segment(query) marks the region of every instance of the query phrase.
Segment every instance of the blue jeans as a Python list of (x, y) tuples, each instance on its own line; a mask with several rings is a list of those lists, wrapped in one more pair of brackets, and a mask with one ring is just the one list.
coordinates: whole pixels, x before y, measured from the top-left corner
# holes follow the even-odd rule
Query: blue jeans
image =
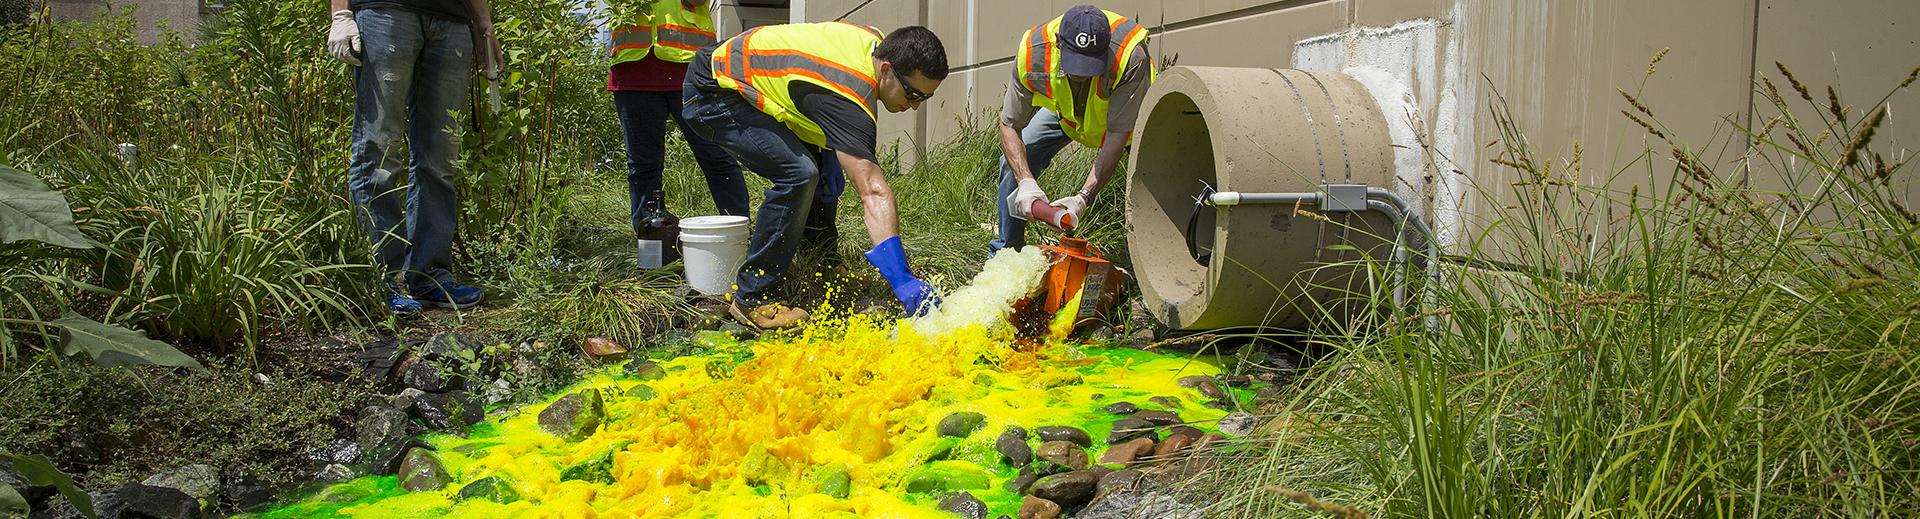
[(683, 89), (683, 118), (688, 126), (705, 139), (717, 143), (754, 173), (771, 181), (755, 219), (747, 256), (738, 275), (734, 297), (743, 304), (758, 305), (779, 298), (780, 282), (791, 264), (802, 241), (803, 230), (814, 205), (820, 173), (815, 158), (818, 152), (802, 141), (786, 126), (748, 103), (737, 94), (699, 91), (690, 85)]
[[(1050, 165), (1060, 150), (1073, 141), (1061, 130), (1060, 120), (1057, 114), (1047, 109), (1040, 109), (1021, 132), (1029, 169), (1036, 178)], [(1025, 246), (1026, 221), (1013, 216), (1009, 211), (1007, 197), (1017, 189), (1018, 183), (1004, 154), (999, 161), (1000, 180), (997, 197), (999, 236), (989, 243), (989, 256), (1008, 246), (1017, 249)]]
[(679, 92), (614, 91), (613, 95), (625, 141), (632, 222), (637, 230), (644, 217), (642, 209), (654, 191), (663, 189), (662, 176), (665, 164), (666, 120), (670, 117), (679, 128), (704, 175), (718, 212), (727, 215), (748, 215), (749, 196), (740, 166), (726, 151), (689, 129), (678, 108), (682, 102)]
[[(468, 25), (394, 9), (366, 9), (354, 13), (362, 34), (363, 64), (358, 69), (348, 182), (358, 218), (370, 237), (376, 262), (385, 269), (385, 278), (402, 271), (407, 289), (419, 294), (452, 282), (452, 244), (456, 231), (457, 201), (453, 182), (454, 160), (459, 155), (460, 139), (454, 112), (467, 106), (469, 76), (473, 67), (471, 34)], [(407, 157), (405, 185), (398, 185), (402, 156)], [(399, 149), (404, 138), (410, 150)]]

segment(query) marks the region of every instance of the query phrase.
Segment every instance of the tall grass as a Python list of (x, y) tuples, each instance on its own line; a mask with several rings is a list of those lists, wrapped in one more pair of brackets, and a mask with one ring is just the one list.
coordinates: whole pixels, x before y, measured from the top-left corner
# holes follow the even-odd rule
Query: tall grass
[(1920, 512), (1920, 329), (1920, 302), (1920, 221), (1903, 203), (1913, 179), (1878, 132), (1886, 123), (1885, 100), (1861, 109), (1814, 96), (1783, 68), (1759, 87), (1759, 97), (1783, 115), (1739, 131), (1722, 147), (1697, 147), (1675, 141), (1651, 108), (1623, 91), (1625, 111), (1653, 136), (1656, 147), (1597, 186), (1581, 184), (1579, 159), (1547, 160), (1526, 147), (1523, 131), (1499, 108), (1492, 114), (1503, 132), (1497, 164), (1523, 179), (1512, 186), (1480, 186), (1482, 198), (1506, 189), (1518, 203), (1497, 216), (1473, 247), (1450, 252), (1473, 260), (1502, 260), (1507, 272), (1444, 264), (1442, 279), (1423, 288), (1424, 308), (1381, 308), (1378, 316), (1342, 329), (1321, 330), (1316, 340), (1337, 352), (1313, 368), (1291, 400), (1265, 411), (1277, 417), (1261, 439), (1211, 460), (1224, 469), (1188, 480), (1185, 489), (1211, 498), (1210, 510), (1225, 518), (1309, 515), (1303, 502), (1339, 503), (1381, 515), (1404, 517), (1557, 516), (1909, 516)]
[[(352, 217), (344, 180), (353, 98), (353, 70), (323, 55), (325, 1), (234, 2), (201, 28), (194, 44), (176, 35), (150, 46), (135, 42), (133, 18), (123, 8), (84, 22), (39, 18), (0, 29), (0, 115), (0, 157), (66, 192), (89, 235), (105, 246), (98, 255), (55, 254), (43, 248), (22, 251), (27, 260), (0, 265), (0, 277), (39, 281), (0, 302), (5, 315), (56, 315), (66, 310), (135, 325), (192, 346), (190, 352), (250, 354), (258, 339), (338, 326), (381, 324), (368, 246)], [(494, 1), (509, 59), (501, 85), (502, 111), (489, 110), (484, 81), (475, 79), (461, 126), (464, 146), (457, 177), (462, 227), (455, 254), (462, 278), (483, 285), (507, 284), (514, 270), (559, 256), (590, 259), (598, 253), (567, 254), (565, 236), (586, 235), (567, 226), (586, 219), (568, 217), (578, 185), (591, 185), (593, 165), (620, 153), (618, 127), (605, 85), (605, 57), (586, 40), (592, 29), (568, 17), (569, 2)], [(31, 330), (8, 330), (26, 341), (0, 340), (4, 360), (18, 357), (20, 347), (45, 351), (52, 338)], [(138, 159), (123, 165), (113, 151), (123, 142), (138, 147)], [(496, 303), (514, 304), (508, 293)]]

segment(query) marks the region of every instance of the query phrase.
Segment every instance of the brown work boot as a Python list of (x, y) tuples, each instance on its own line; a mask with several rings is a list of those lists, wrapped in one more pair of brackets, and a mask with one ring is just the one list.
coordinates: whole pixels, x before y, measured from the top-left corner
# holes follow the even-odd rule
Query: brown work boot
[(742, 324), (763, 330), (782, 329), (798, 326), (807, 319), (808, 313), (802, 309), (788, 306), (778, 303), (769, 303), (747, 308), (737, 301), (730, 304), (728, 310), (730, 315)]

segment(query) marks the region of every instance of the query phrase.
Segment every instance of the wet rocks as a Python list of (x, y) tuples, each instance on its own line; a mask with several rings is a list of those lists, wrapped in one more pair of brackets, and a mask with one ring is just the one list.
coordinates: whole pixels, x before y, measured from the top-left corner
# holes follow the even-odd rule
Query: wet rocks
[(1257, 417), (1245, 412), (1235, 412), (1222, 417), (1216, 424), (1219, 431), (1228, 435), (1239, 437), (1244, 437), (1253, 433), (1258, 421)]
[(628, 398), (640, 401), (649, 401), (657, 397), (657, 391), (650, 386), (645, 384), (639, 384), (628, 389), (624, 395)]
[(664, 369), (656, 363), (650, 360), (642, 359), (637, 359), (627, 363), (623, 368), (623, 373), (638, 380), (647, 381), (657, 380), (665, 377), (666, 373)]
[(539, 413), (538, 422), (546, 432), (570, 441), (578, 441), (590, 436), (598, 429), (605, 412), (604, 403), (598, 390), (588, 389), (560, 398)]
[(840, 499), (845, 499), (850, 495), (851, 485), (851, 479), (845, 466), (830, 464), (817, 467), (809, 474), (809, 478), (814, 484), (817, 492)]
[(577, 463), (566, 468), (561, 475), (561, 481), (583, 481), (600, 484), (612, 483), (614, 480), (612, 476), (612, 450), (604, 455)]
[(1148, 517), (1160, 519), (1200, 519), (1204, 515), (1199, 507), (1182, 503), (1164, 491), (1133, 489), (1127, 489), (1108, 494), (1096, 500), (1075, 514), (1075, 519), (1128, 519)]
[(1098, 461), (1102, 464), (1130, 464), (1152, 453), (1155, 445), (1153, 439), (1141, 437), (1132, 439), (1112, 446)]
[(1145, 477), (1144, 473), (1133, 469), (1128, 469), (1111, 472), (1102, 476), (1096, 486), (1096, 496), (1104, 496), (1118, 491), (1131, 489), (1141, 484)]
[(1041, 478), (1030, 487), (1029, 492), (1032, 496), (1051, 501), (1065, 508), (1077, 507), (1090, 501), (1099, 481), (1099, 476), (1087, 471), (1074, 471)]
[(437, 430), (464, 428), (478, 423), (484, 419), (485, 413), (479, 400), (465, 391), (457, 390), (445, 393), (429, 393), (415, 397), (412, 408), (413, 414), (419, 418), (430, 428)]
[(1179, 452), (1189, 446), (1197, 437), (1181, 435), (1170, 435), (1157, 445), (1153, 454), (1154, 457), (1162, 459), (1167, 458)]
[(214, 467), (202, 464), (195, 464), (180, 467), (153, 475), (142, 482), (143, 485), (176, 489), (192, 497), (199, 502), (201, 510), (209, 509), (219, 501), (221, 483), (218, 472)]
[(1108, 413), (1116, 415), (1131, 415), (1139, 410), (1137, 405), (1130, 402), (1121, 401), (1102, 407), (1101, 410)]
[(1177, 414), (1171, 411), (1157, 410), (1152, 410), (1148, 411), (1142, 411), (1131, 415), (1131, 418), (1143, 420), (1155, 426), (1160, 427), (1176, 425), (1185, 422)]
[[(193, 519), (201, 516), (201, 503), (193, 497), (178, 489), (140, 484), (129, 484), (109, 489), (87, 493), (96, 517), (111, 518)], [(84, 517), (71, 503), (61, 500), (45, 516), (64, 519)]]
[(967, 437), (982, 427), (986, 418), (983, 414), (975, 412), (957, 412), (944, 417), (940, 422), (938, 428), (939, 434), (943, 436), (962, 438)]
[(398, 482), (401, 487), (412, 492), (420, 492), (440, 490), (446, 486), (451, 479), (445, 469), (432, 451), (422, 448), (414, 448), (408, 452), (401, 466)]
[(940, 510), (952, 513), (966, 519), (985, 519), (989, 513), (989, 509), (985, 503), (970, 493), (964, 491), (955, 493), (941, 500), (938, 506)]
[(1018, 519), (1055, 519), (1061, 515), (1062, 509), (1060, 505), (1049, 500), (1033, 496), (1027, 496), (1023, 501), (1018, 511)]
[(1157, 396), (1149, 398), (1149, 403), (1166, 408), (1178, 408), (1181, 402), (1178, 398), (1167, 396)]
[(1088, 462), (1088, 457), (1083, 448), (1076, 444), (1068, 441), (1050, 441), (1041, 445), (1039, 449), (1035, 451), (1035, 455), (1040, 459), (1076, 470), (1086, 469)]
[(400, 410), (383, 405), (371, 405), (361, 409), (360, 414), (355, 423), (355, 445), (352, 449), (343, 447), (332, 454), (336, 459), (330, 460), (336, 463), (363, 463), (373, 466), (376, 474), (391, 474), (393, 469), (386, 469), (386, 461), (396, 458), (403, 452), (404, 445), (408, 439), (408, 429), (410, 425), (407, 415)]
[(1001, 454), (1003, 462), (1014, 467), (1025, 467), (1033, 457), (1033, 449), (1025, 442), (1028, 435), (1026, 429), (1014, 426), (1006, 429), (997, 439), (995, 445), (996, 451)]
[(581, 352), (586, 358), (604, 363), (618, 362), (626, 358), (628, 350), (618, 342), (610, 338), (599, 336), (594, 336), (586, 339), (581, 346)]
[(962, 461), (949, 460), (935, 462), (921, 467), (907, 477), (905, 487), (907, 491), (919, 493), (924, 492), (953, 491), (990, 488), (991, 474), (973, 463)]
[(1063, 441), (1071, 442), (1081, 447), (1091, 447), (1092, 442), (1090, 436), (1080, 428), (1068, 426), (1043, 426), (1036, 429), (1036, 433), (1042, 442)]
[(1225, 399), (1227, 395), (1218, 385), (1211, 376), (1194, 375), (1181, 378), (1177, 382), (1180, 386), (1190, 388), (1200, 393), (1210, 400), (1220, 400)]
[(1126, 442), (1135, 438), (1147, 438), (1157, 441), (1157, 435), (1154, 424), (1144, 419), (1133, 417), (1128, 417), (1114, 422), (1110, 433), (1106, 440), (1109, 445), (1115, 445)]
[(471, 500), (484, 500), (504, 504), (521, 500), (521, 494), (512, 486), (511, 482), (500, 476), (495, 475), (486, 477), (463, 486), (457, 494), (455, 499), (460, 501)]
[(324, 482), (338, 482), (352, 479), (361, 475), (349, 466), (337, 463), (332, 463), (324, 466), (313, 474), (312, 478), (317, 481)]

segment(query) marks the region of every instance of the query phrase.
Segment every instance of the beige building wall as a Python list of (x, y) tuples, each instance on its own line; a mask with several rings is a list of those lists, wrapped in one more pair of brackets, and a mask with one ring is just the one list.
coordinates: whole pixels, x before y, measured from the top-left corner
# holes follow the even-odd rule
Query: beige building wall
[(116, 10), (134, 9), (137, 26), (136, 31), (142, 43), (157, 43), (167, 31), (178, 32), (191, 40), (204, 13), (214, 7), (205, 0), (77, 0), (46, 0), (52, 15), (57, 19), (90, 19), (109, 6)]
[[(1142, 0), (1111, 0), (1095, 4), (1140, 20), (1151, 28), (1150, 53), (1160, 60), (1177, 56), (1177, 64), (1343, 70), (1358, 67), (1379, 70), (1407, 88), (1414, 102), (1387, 117), (1413, 118), (1424, 137), (1446, 155), (1442, 168), (1459, 170), (1481, 187), (1511, 184), (1511, 170), (1488, 164), (1498, 150), (1482, 146), (1499, 137), (1488, 100), (1501, 99), (1540, 157), (1568, 157), (1578, 142), (1587, 181), (1604, 181), (1620, 166), (1641, 155), (1651, 136), (1619, 113), (1629, 107), (1615, 89), (1638, 92), (1668, 130), (1685, 143), (1744, 142), (1734, 125), (1752, 125), (1777, 113), (1751, 95), (1759, 76), (1780, 77), (1772, 63), (1783, 62), (1817, 90), (1831, 83), (1853, 105), (1869, 105), (1907, 76), (1920, 60), (1920, 2), (1860, 0)], [(882, 140), (895, 139), (909, 152), (953, 136), (968, 118), (986, 122), (997, 110), (1011, 74), (1010, 62), (1019, 34), (1082, 0), (797, 0), (791, 4), (795, 22), (844, 19), (888, 29), (911, 24), (929, 25), (943, 40), (955, 72), (922, 111), (882, 117)], [(1403, 174), (1401, 191), (1418, 197), (1452, 239), (1482, 224), (1473, 216), (1502, 199), (1468, 196), (1458, 174)], [(1882, 132), (1902, 147), (1920, 141), (1920, 127), (1896, 112)], [(1647, 77), (1648, 60), (1663, 48), (1669, 48), (1655, 75)], [(1919, 94), (1909, 91), (1893, 98), (1894, 107), (1911, 106)], [(1615, 180), (1617, 186), (1660, 184), (1639, 173), (1637, 180)], [(1672, 166), (1660, 148), (1655, 169)]]

